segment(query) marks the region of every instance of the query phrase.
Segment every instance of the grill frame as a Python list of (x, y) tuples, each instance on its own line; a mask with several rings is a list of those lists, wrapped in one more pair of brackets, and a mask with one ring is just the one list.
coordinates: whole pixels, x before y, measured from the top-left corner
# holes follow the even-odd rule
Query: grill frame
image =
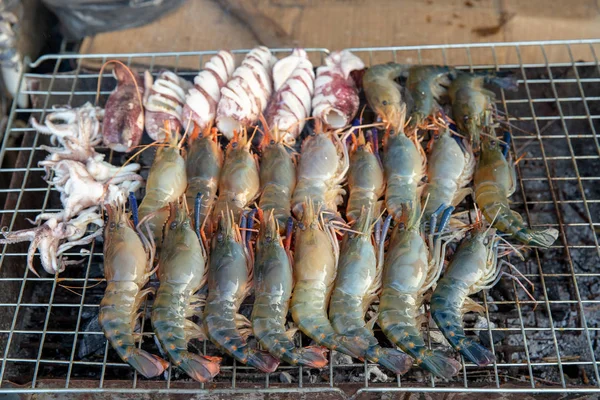
[[(425, 382), (407, 381), (401, 378), (384, 386), (369, 381), (368, 364), (364, 364), (365, 379), (357, 390), (355, 381), (351, 394), (334, 384), (336, 371), (349, 366), (330, 363), (328, 382), (315, 386), (300, 379), (297, 384), (283, 385), (271, 383), (267, 374), (263, 385), (238, 381), (237, 374), (251, 369), (234, 365), (224, 367), (225, 372), (231, 370), (231, 384), (227, 387), (193, 384), (171, 387), (171, 379), (147, 382), (138, 380), (135, 373), (130, 387), (110, 387), (115, 382), (105, 379), (106, 368), (125, 366), (127, 364), (107, 362), (109, 344), (105, 343), (104, 359), (101, 363), (77, 360), (77, 341), (84, 333), (81, 324), (83, 309), (94, 305), (85, 304), (86, 292), (84, 287), (79, 305), (54, 303), (54, 298), (60, 282), (54, 277), (37, 278), (23, 267), (23, 277), (0, 277), (0, 284), (7, 282), (21, 282), (18, 298), (13, 302), (0, 303), (0, 311), (14, 309), (9, 329), (0, 329), (0, 335), (7, 335), (7, 349), (0, 349), (0, 392), (17, 393), (43, 393), (47, 392), (76, 393), (202, 393), (219, 395), (244, 394), (332, 393), (344, 397), (356, 397), (364, 393), (401, 392), (540, 393), (600, 393), (600, 375), (593, 340), (600, 328), (588, 326), (585, 307), (598, 307), (600, 300), (582, 298), (578, 282), (582, 279), (600, 283), (600, 272), (581, 273), (573, 263), (572, 251), (596, 251), (592, 258), (600, 262), (600, 247), (594, 230), (600, 228), (600, 220), (592, 211), (600, 202), (600, 198), (587, 198), (586, 183), (600, 180), (600, 176), (581, 176), (578, 162), (600, 161), (600, 141), (594, 122), (600, 115), (590, 111), (590, 102), (600, 101), (600, 90), (597, 96), (586, 96), (584, 85), (590, 83), (600, 84), (600, 64), (596, 55), (600, 48), (599, 40), (518, 42), (364, 48), (350, 48), (368, 64), (382, 57), (399, 62), (408, 58), (407, 54), (416, 54), (416, 63), (429, 62), (429, 51), (442, 56), (438, 63), (452, 64), (451, 56), (454, 51), (464, 51), (469, 63), (458, 67), (474, 70), (488, 68), (518, 70), (521, 75), (519, 83), (525, 90), (524, 98), (511, 99), (503, 90), (497, 100), (499, 108), (507, 113), (517, 104), (528, 106), (530, 116), (510, 117), (514, 124), (532, 124), (533, 136), (509, 127), (514, 139), (511, 145), (512, 154), (518, 153), (517, 142), (531, 140), (539, 145), (539, 157), (526, 157), (524, 161), (541, 162), (544, 167), (543, 176), (530, 178), (528, 168), (517, 164), (518, 188), (527, 223), (534, 226), (553, 226), (560, 230), (560, 236), (553, 248), (565, 251), (565, 273), (545, 273), (543, 265), (543, 254), (535, 250), (528, 256), (536, 262), (534, 272), (523, 271), (528, 278), (538, 278), (543, 294), (538, 307), (547, 313), (549, 327), (526, 326), (523, 307), (531, 307), (531, 302), (518, 297), (512, 303), (517, 308), (519, 324), (516, 328), (486, 328), (491, 341), (494, 331), (518, 331), (522, 334), (526, 358), (524, 362), (495, 364), (485, 370), (492, 371), (491, 380), (481, 387), (469, 379), (469, 373), (479, 370), (471, 364), (463, 368), (463, 374), (449, 384), (430, 378)], [(149, 69), (157, 74), (157, 59), (174, 57), (176, 70), (181, 57), (198, 57), (199, 68), (214, 51), (180, 52), (84, 55), (70, 54), (46, 55), (28, 65), (32, 68), (54, 61), (53, 74), (43, 76), (22, 71), (17, 93), (44, 96), (42, 108), (20, 108), (13, 102), (0, 153), (0, 166), (8, 152), (30, 152), (25, 168), (0, 168), (0, 173), (24, 173), (21, 188), (0, 190), (2, 194), (17, 193), (15, 209), (0, 210), (0, 215), (11, 214), (9, 229), (25, 214), (53, 211), (49, 206), (51, 186), (32, 188), (26, 187), (30, 173), (41, 175), (43, 171), (34, 164), (40, 135), (36, 133), (31, 146), (19, 147), (9, 145), (11, 136), (34, 131), (32, 127), (23, 128), (13, 127), (17, 114), (31, 112), (43, 119), (50, 106), (51, 96), (69, 96), (63, 104), (70, 104), (77, 99), (94, 95), (95, 91), (75, 90), (79, 79), (94, 78), (97, 74), (82, 73), (83, 63), (91, 60), (101, 62), (114, 58), (122, 60), (130, 65), (141, 59), (150, 59)], [(42, 356), (47, 335), (73, 335), (73, 347), (69, 360), (51, 360)], [(528, 335), (540, 331), (550, 331), (556, 359), (531, 361)], [(40, 346), (35, 358), (22, 359), (9, 356), (14, 335), (40, 335)], [(573, 359), (561, 354), (561, 334), (579, 332), (585, 336), (587, 360)], [(26, 386), (6, 387), (5, 373), (12, 363), (35, 363), (32, 379)], [(64, 307), (79, 307), (75, 328), (62, 331), (49, 328), (51, 312)], [(17, 330), (21, 309), (27, 307), (46, 307), (44, 325), (38, 330)], [(73, 367), (84, 365), (102, 368), (96, 387), (74, 388)], [(86, 287), (102, 280), (89, 276), (94, 257), (101, 257), (101, 246), (93, 242), (82, 266), (71, 267), (86, 269), (82, 277), (66, 279), (74, 285)], [(596, 384), (585, 387), (568, 384), (563, 369), (568, 366), (590, 366)], [(554, 306), (559, 303), (572, 304), (580, 318), (574, 327), (557, 327), (553, 319)], [(40, 370), (45, 364), (67, 366), (67, 374), (63, 387), (46, 387)], [(574, 287), (574, 300), (548, 300), (548, 280), (563, 279)], [(28, 282), (51, 284), (48, 302), (36, 303), (23, 302), (25, 287)], [(506, 385), (507, 377), (498, 371), (524, 365), (529, 370), (529, 378), (522, 386)], [(528, 182), (547, 181), (551, 200), (529, 200), (527, 193)], [(565, 181), (575, 182), (582, 200), (560, 200), (557, 188)], [(557, 367), (559, 375), (558, 387), (535, 377), (534, 368)], [(582, 223), (565, 220), (562, 206), (571, 202), (583, 205)], [(571, 228), (592, 230), (593, 244), (569, 244)], [(535, 207), (553, 206), (557, 224), (537, 224)], [(41, 208), (20, 208), (24, 194), (45, 193)], [(545, 143), (551, 140), (564, 140), (567, 145), (568, 155), (548, 155)], [(49, 79), (49, 89), (40, 91), (24, 88), (25, 78)], [(544, 58), (544, 63), (524, 63), (522, 54), (525, 49), (538, 48)], [(575, 176), (556, 176), (551, 164), (570, 161)], [(574, 119), (588, 121), (590, 132), (582, 134), (569, 133), (569, 126)], [(588, 46), (592, 61), (574, 61), (573, 46)], [(592, 155), (577, 155), (572, 143), (576, 140), (584, 140), (592, 146)], [(499, 64), (497, 53), (499, 49), (515, 52), (517, 63)], [(473, 64), (472, 54), (483, 50), (490, 51), (491, 64)], [(547, 48), (562, 47), (568, 61), (550, 61)], [(564, 103), (579, 102), (584, 106), (584, 114), (570, 115), (565, 112)], [(563, 135), (545, 135), (544, 124), (559, 121)], [(2, 245), (0, 272), (6, 257), (24, 257), (27, 253), (9, 251), (9, 245)], [(531, 87), (538, 84), (547, 85), (553, 98), (534, 96)], [(73, 79), (71, 91), (53, 91), (57, 79)], [(576, 84), (579, 96), (560, 96), (561, 84)], [(307, 50), (316, 65), (330, 50), (316, 48)], [(539, 115), (538, 105), (552, 102), (558, 115)], [(57, 74), (63, 62), (77, 63), (72, 74)], [(580, 78), (580, 69), (584, 67), (596, 67), (596, 77)], [(555, 77), (557, 68), (573, 69), (574, 78)], [(527, 71), (545, 69), (547, 79), (528, 78)], [(484, 295), (485, 317), (490, 320), (490, 303)], [(278, 54), (286, 54), (291, 49), (273, 49)], [(241, 57), (250, 50), (234, 50)], [(79, 253), (68, 253), (67, 256), (81, 257)], [(197, 72), (188, 72), (181, 75), (193, 76)], [(286, 372), (294, 367), (279, 367)], [(511, 288), (516, 292), (518, 287), (513, 283)], [(110, 90), (100, 92), (108, 96)], [(455, 385), (462, 379), (462, 386)]]

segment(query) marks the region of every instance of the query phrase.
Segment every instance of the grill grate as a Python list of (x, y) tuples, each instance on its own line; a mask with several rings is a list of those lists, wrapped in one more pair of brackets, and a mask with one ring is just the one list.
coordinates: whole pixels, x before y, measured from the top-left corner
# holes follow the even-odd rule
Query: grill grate
[[(600, 392), (599, 358), (600, 304), (600, 248), (597, 237), (600, 230), (600, 138), (596, 131), (600, 117), (600, 66), (597, 56), (600, 40), (512, 43), (351, 49), (367, 63), (392, 62), (454, 64), (472, 70), (487, 68), (516, 71), (520, 78), (518, 93), (498, 92), (499, 110), (510, 115), (513, 154), (524, 156), (517, 166), (518, 187), (512, 198), (514, 208), (524, 216), (529, 226), (558, 228), (561, 236), (550, 250), (528, 252), (525, 261), (510, 259), (534, 284), (537, 307), (512, 283), (504, 283), (476, 299), (486, 307), (483, 320), (467, 322), (467, 328), (490, 342), (498, 362), (483, 369), (467, 362), (459, 376), (450, 382), (428, 379), (416, 368), (403, 377), (382, 384), (370, 378), (370, 364), (340, 364), (335, 355), (330, 355), (330, 367), (319, 373), (283, 365), (270, 376), (227, 360), (215, 382), (205, 385), (184, 379), (171, 369), (166, 380), (140, 380), (130, 367), (115, 357), (93, 319), (104, 289), (102, 281), (102, 244), (97, 242), (87, 247), (88, 254), (70, 253), (66, 255), (84, 260), (82, 264), (70, 267), (59, 277), (35, 276), (25, 268), (26, 245), (3, 245), (0, 262), (0, 392), (116, 392), (133, 395), (146, 392), (198, 393), (209, 389), (213, 394), (330, 393), (337, 397), (355, 397), (364, 392), (485, 392), (508, 393), (539, 392)], [(30, 65), (47, 69), (49, 74), (23, 73), (19, 92), (35, 97), (32, 107), (22, 109), (13, 104), (0, 152), (0, 182), (7, 182), (0, 191), (2, 225), (12, 230), (26, 227), (25, 220), (59, 205), (57, 194), (42, 180), (43, 170), (36, 163), (47, 154), (39, 148), (43, 139), (30, 127), (17, 123), (31, 115), (41, 120), (53, 105), (81, 105), (86, 101), (94, 101), (98, 76), (84, 66), (116, 58), (132, 66), (145, 65), (156, 74), (162, 65), (178, 66), (182, 59), (197, 60), (199, 67), (212, 52), (45, 56)], [(147, 334), (142, 344), (156, 353), (148, 321), (140, 327)], [(310, 58), (317, 66), (329, 51), (325, 49), (309, 49)], [(111, 74), (105, 73), (101, 104), (114, 84)], [(294, 383), (281, 383), (280, 370), (289, 373)], [(120, 162), (119, 155), (107, 153), (109, 161)], [(214, 354), (214, 350), (205, 344), (198, 350)], [(197, 71), (178, 71), (181, 75), (192, 77)], [(530, 58), (545, 61), (532, 64)], [(246, 50), (235, 52), (241, 58)]]

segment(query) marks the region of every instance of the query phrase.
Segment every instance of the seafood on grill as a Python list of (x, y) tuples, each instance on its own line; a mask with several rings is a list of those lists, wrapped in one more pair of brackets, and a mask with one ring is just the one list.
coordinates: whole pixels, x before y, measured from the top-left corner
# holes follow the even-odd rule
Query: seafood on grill
[(242, 63), (234, 72), (231, 78), (221, 90), (221, 97), (218, 103), (216, 115), (216, 124), (220, 132), (228, 139), (232, 139), (235, 131), (239, 133), (244, 127), (250, 127), (258, 122), (259, 115), (265, 111), (273, 90), (272, 75), (272, 68), (276, 60), (267, 47), (261, 46), (254, 49), (247, 54)]
[(386, 63), (373, 66), (367, 69), (362, 81), (363, 87), (368, 104), (388, 127), (397, 131), (401, 130), (404, 124), (405, 104), (402, 98), (402, 87), (394, 80), (406, 73), (409, 68), (405, 65), (394, 63)]
[(179, 136), (175, 133), (171, 135), (167, 126), (166, 131), (168, 132), (166, 142), (158, 148), (147, 179), (145, 191), (145, 195), (139, 207), (139, 216), (141, 220), (151, 215), (147, 222), (153, 235), (154, 239), (159, 245), (162, 237), (163, 231), (169, 213), (167, 207), (169, 203), (174, 201), (184, 194), (187, 186), (187, 178), (185, 161), (181, 154), (181, 143), (178, 142)]
[(470, 188), (465, 188), (472, 180), (476, 160), (469, 142), (454, 136), (447, 127), (441, 127), (431, 140), (429, 153), (427, 157), (427, 182), (424, 188), (422, 196), (424, 211), (424, 220), (429, 220), (432, 216), (437, 219), (438, 215), (443, 211), (448, 215), (466, 196), (472, 192)]
[(40, 148), (50, 153), (46, 160), (55, 162), (66, 159), (78, 161), (84, 163), (91, 159), (100, 159), (104, 157), (95, 151), (95, 147), (102, 142), (102, 122), (104, 115), (104, 110), (98, 107), (94, 107), (91, 103), (87, 102), (79, 108), (57, 108), (46, 116), (43, 124), (38, 123), (35, 118), (31, 118), (31, 125), (39, 132), (50, 136), (51, 146), (41, 145)]
[(440, 109), (439, 101), (447, 94), (448, 87), (455, 76), (457, 72), (452, 68), (447, 66), (421, 65), (410, 67), (406, 84), (407, 96), (411, 98), (412, 104), (409, 121), (410, 126), (420, 128), (426, 127), (429, 120), (437, 114)]
[(431, 315), (439, 328), (450, 344), (466, 358), (479, 366), (484, 366), (494, 362), (495, 358), (494, 354), (480, 344), (476, 336), (467, 337), (462, 326), (462, 316), (467, 311), (474, 311), (483, 312), (483, 308), (467, 297), (488, 287), (497, 278), (497, 255), (494, 248), (497, 243), (492, 237), (486, 247), (485, 242), (487, 230), (482, 226), (472, 232), (470, 237), (464, 240), (452, 258), (443, 276), (438, 282), (431, 298)]
[(104, 273), (107, 285), (99, 310), (99, 323), (107, 339), (122, 360), (128, 363), (139, 373), (148, 378), (160, 376), (168, 366), (168, 362), (137, 347), (137, 343), (142, 336), (134, 331), (139, 314), (140, 307), (147, 295), (153, 292), (152, 288), (144, 289), (151, 275), (155, 272), (152, 268), (154, 253), (153, 245), (145, 238), (136, 233), (125, 209), (124, 203), (106, 206), (108, 220), (104, 234)]
[(438, 237), (436, 241), (431, 241), (429, 246), (423, 237), (419, 221), (407, 229), (402, 229), (397, 224), (392, 233), (389, 245), (384, 261), (382, 283), (383, 288), (380, 298), (378, 323), (386, 336), (396, 345), (416, 360), (417, 365), (427, 370), (438, 377), (448, 379), (457, 374), (461, 367), (460, 363), (438, 351), (429, 349), (422, 338), (420, 328), (420, 309), (424, 300), (424, 295), (436, 282), (442, 270), (445, 256), (445, 250), (448, 238)]
[(272, 209), (266, 213), (259, 209), (261, 224), (256, 247), (255, 269), (254, 274), (255, 298), (251, 320), (253, 333), (262, 347), (266, 349), (274, 356), (292, 365), (301, 365), (313, 368), (323, 368), (328, 362), (324, 354), (326, 350), (317, 346), (297, 348), (292, 341), (294, 330), (286, 331), (285, 324), (293, 286), (292, 258), (289, 249), (285, 248), (279, 232), (279, 224)]
[(202, 132), (214, 123), (217, 109), (217, 105), (221, 96), (221, 88), (225, 86), (233, 74), (235, 66), (235, 62), (232, 54), (228, 51), (221, 50), (206, 63), (203, 68), (194, 79), (194, 86), (190, 88), (185, 98), (185, 104), (183, 108), (183, 124), (186, 125), (190, 118)]
[(365, 66), (361, 59), (349, 51), (334, 52), (325, 58), (324, 65), (317, 68), (314, 95), (312, 101), (312, 116), (320, 120), (327, 126), (333, 129), (339, 129), (348, 125), (357, 113), (359, 105), (359, 92), (356, 84), (351, 75), (352, 71), (363, 70)]
[(248, 137), (245, 128), (241, 132), (236, 132), (232, 139), (227, 146), (224, 163), (220, 175), (218, 189), (219, 194), (214, 206), (213, 217), (213, 222), (216, 223), (223, 213), (227, 214), (232, 213), (234, 221), (238, 221), (244, 209), (251, 204), (252, 201), (256, 199), (260, 192), (260, 178), (257, 157), (250, 151), (251, 141)]
[(384, 192), (385, 188), (384, 172), (377, 148), (377, 134), (375, 130), (370, 131), (370, 140), (367, 141), (361, 129), (357, 136), (351, 135), (352, 141), (350, 152), (350, 161), (347, 184), (349, 193), (346, 210), (346, 217), (348, 222), (352, 223), (359, 218), (363, 210), (369, 210), (373, 209)]
[[(3, 229), (4, 239), (0, 239), (0, 244), (12, 244), (27, 241), (31, 241), (27, 255), (27, 267), (35, 275), (39, 276), (34, 267), (34, 253), (39, 249), (42, 268), (48, 273), (53, 275), (62, 272), (67, 265), (77, 263), (63, 258), (63, 253), (75, 246), (80, 246), (88, 244), (95, 238), (101, 235), (104, 221), (98, 213), (98, 207), (91, 207), (79, 213), (77, 217), (67, 221), (59, 221), (55, 218), (49, 218), (42, 225), (31, 228), (10, 232)], [(94, 227), (87, 236), (86, 233), (90, 225)]]
[(104, 145), (117, 152), (129, 152), (139, 145), (141, 140), (144, 128), (144, 118), (143, 99), (145, 86), (143, 80), (136, 72), (131, 70), (119, 62), (115, 62), (113, 74), (117, 81), (117, 87), (110, 95), (105, 105), (104, 117), (102, 127), (102, 135)]
[(311, 111), (311, 101), (314, 90), (315, 75), (312, 64), (308, 58), (305, 49), (294, 49), (291, 55), (280, 60), (273, 66), (273, 74), (274, 94), (265, 113), (268, 127), (279, 132), (283, 141), (293, 145), (303, 129), (305, 122)]
[[(349, 168), (349, 157), (344, 138), (340, 138), (339, 131), (323, 131), (321, 124), (317, 124), (309, 136), (305, 138), (302, 144), (300, 158), (297, 170), (297, 181), (292, 197), (292, 211), (297, 218), (301, 219), (302, 212), (307, 198), (314, 202), (315, 207), (326, 213), (328, 217), (337, 216), (337, 206), (342, 203), (345, 192), (341, 185)], [(351, 134), (351, 129), (343, 135)]]
[(370, 305), (376, 300), (381, 287), (381, 272), (383, 260), (378, 258), (372, 239), (373, 226), (372, 221), (373, 208), (367, 210), (363, 207), (362, 212), (353, 225), (351, 231), (346, 232), (341, 247), (338, 269), (329, 309), (329, 317), (334, 330), (339, 334), (343, 335), (343, 342), (361, 354), (361, 359), (367, 359), (383, 366), (397, 374), (404, 374), (409, 370), (413, 361), (404, 353), (395, 349), (381, 347), (374, 335), (372, 330), (367, 325), (364, 318)]
[[(194, 204), (197, 195), (200, 194), (200, 205), (198, 211), (199, 215), (195, 215), (194, 221), (198, 223), (197, 229), (203, 226), (207, 217), (210, 215), (216, 196), (221, 170), (223, 163), (223, 153), (218, 141), (217, 133), (216, 129), (205, 128), (204, 130), (192, 136), (189, 141), (185, 160), (187, 180), (188, 185), (186, 191), (187, 204), (190, 206)], [(196, 125), (195, 132), (200, 131)]]
[[(391, 131), (387, 132), (383, 139), (384, 156), (383, 163), (387, 185), (385, 193), (385, 202), (387, 210), (393, 217), (395, 221), (401, 224), (406, 228), (413, 226), (420, 213), (420, 196), (422, 188), (421, 182), (426, 172), (426, 156), (415, 134), (408, 136), (401, 131)], [(405, 107), (402, 105), (400, 115), (400, 126), (403, 126)]]
[[(339, 252), (339, 245), (331, 228), (324, 223), (320, 211), (313, 202), (307, 199), (303, 204), (302, 218), (295, 232), (294, 271), (294, 287), (290, 305), (290, 309), (293, 320), (300, 330), (318, 344), (359, 359), (364, 356), (364, 351), (358, 350), (370, 346), (365, 339), (359, 338), (346, 345), (341, 335), (337, 334), (328, 318), (327, 309), (335, 281)], [(359, 347), (356, 342), (360, 343)]]
[(284, 141), (284, 135), (277, 129), (273, 130), (266, 130), (261, 145), (262, 154), (260, 160), (260, 172), (261, 194), (259, 203), (259, 207), (267, 216), (272, 211), (282, 233), (291, 215), (291, 197), (296, 184), (296, 170), (295, 157), (288, 149)]
[(477, 205), (487, 220), (498, 230), (529, 246), (536, 246), (544, 248), (550, 247), (558, 237), (558, 232), (555, 228), (539, 229), (533, 229), (525, 227), (522, 217), (510, 208), (508, 199), (514, 192), (516, 185), (516, 178), (513, 163), (503, 155), (499, 141), (486, 135), (482, 140), (481, 151), (474, 175), (475, 199)]
[(448, 89), (448, 93), (451, 100), (453, 118), (460, 132), (466, 135), (470, 140), (474, 151), (478, 152), (480, 145), (480, 138), (482, 131), (490, 128), (493, 124), (493, 116), (495, 112), (495, 94), (491, 91), (484, 88), (484, 84), (494, 84), (499, 87), (508, 90), (516, 90), (518, 86), (516, 78), (512, 74), (500, 72), (488, 72), (470, 73), (460, 72), (452, 82)]
[(201, 314), (200, 309), (204, 299), (196, 294), (205, 284), (207, 279), (207, 256), (204, 246), (192, 228), (190, 219), (183, 203), (179, 202), (170, 204), (170, 216), (165, 229), (164, 239), (159, 256), (159, 264), (158, 276), (160, 284), (153, 303), (151, 320), (153, 329), (164, 351), (168, 356), (172, 364), (184, 370), (187, 375), (200, 382), (207, 382), (220, 371), (220, 357), (201, 356), (188, 351), (188, 340), (197, 338), (205, 339), (204, 329), (187, 318), (194, 315)]
[(267, 352), (249, 347), (245, 339), (250, 333), (250, 322), (238, 312), (241, 303), (248, 295), (252, 287), (253, 267), (253, 260), (246, 246), (245, 240), (233, 218), (233, 213), (225, 211), (220, 214), (217, 230), (212, 239), (212, 248), (210, 254), (208, 280), (208, 295), (205, 306), (203, 320), (205, 329), (211, 341), (224, 352), (230, 355), (240, 362), (256, 368), (264, 372), (272, 372), (277, 368), (279, 361)]
[(182, 128), (186, 128), (182, 115), (187, 93), (192, 86), (191, 83), (182, 78), (178, 77), (175, 73), (166, 70), (161, 72), (155, 81), (150, 71), (145, 71), (144, 77), (145, 85), (145, 90), (143, 102), (145, 110), (145, 127), (146, 131), (151, 138), (156, 141), (163, 141), (165, 138), (165, 128), (168, 123), (168, 129), (173, 132), (179, 132)]

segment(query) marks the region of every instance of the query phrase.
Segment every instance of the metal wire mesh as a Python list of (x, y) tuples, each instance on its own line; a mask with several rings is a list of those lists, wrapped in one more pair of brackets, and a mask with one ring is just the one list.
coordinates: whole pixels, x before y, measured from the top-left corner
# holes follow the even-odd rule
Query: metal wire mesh
[[(338, 364), (332, 355), (329, 369), (318, 372), (283, 366), (273, 375), (260, 374), (250, 368), (227, 362), (214, 383), (204, 385), (179, 378), (170, 369), (167, 379), (140, 380), (130, 367), (114, 356), (99, 328), (88, 325), (103, 295), (101, 243), (91, 243), (85, 256), (74, 251), (66, 256), (83, 259), (83, 263), (68, 268), (60, 277), (35, 276), (25, 267), (26, 245), (3, 245), (0, 262), (0, 392), (43, 392), (198, 393), (204, 391), (220, 394), (332, 392), (340, 397), (355, 397), (368, 392), (414, 391), (423, 392), (600, 392), (600, 378), (598, 369), (600, 308), (600, 247), (597, 239), (600, 228), (600, 139), (596, 131), (600, 114), (600, 65), (596, 54), (600, 40), (583, 41), (485, 44), (351, 49), (368, 64), (390, 61), (417, 63), (457, 64), (466, 69), (495, 68), (499, 70), (514, 70), (520, 77), (518, 93), (498, 92), (498, 110), (510, 116), (513, 154), (522, 157), (517, 165), (518, 187), (511, 201), (531, 227), (557, 227), (561, 238), (548, 251), (528, 251), (525, 261), (510, 259), (533, 284), (537, 304), (522, 294), (515, 283), (504, 283), (502, 296), (490, 294), (494, 289), (475, 299), (486, 307), (482, 324), (468, 323), (467, 330), (486, 338), (497, 357), (497, 362), (485, 368), (465, 362), (460, 376), (449, 382), (424, 378), (417, 368), (392, 382), (381, 383), (371, 378), (371, 364)], [(184, 53), (44, 56), (30, 66), (48, 68), (49, 74), (23, 73), (19, 92), (36, 98), (31, 107), (21, 109), (14, 103), (0, 151), (0, 179), (11, 184), (0, 190), (2, 224), (13, 230), (27, 226), (23, 221), (58, 205), (55, 191), (41, 179), (43, 172), (36, 162), (47, 154), (39, 147), (42, 139), (31, 127), (17, 123), (31, 115), (42, 120), (53, 105), (79, 105), (95, 99), (98, 73), (87, 70), (83, 63), (119, 59), (129, 65), (145, 65), (156, 74), (162, 65), (176, 65), (184, 58), (198, 60), (198, 68), (211, 52)], [(317, 66), (329, 50), (310, 49), (310, 57)], [(95, 356), (82, 356), (81, 346), (100, 343)], [(153, 344), (149, 323), (142, 324), (144, 346)], [(109, 94), (114, 82), (107, 72), (100, 102)], [(294, 383), (282, 383), (278, 371), (290, 372)], [(193, 76), (197, 71), (178, 71), (182, 76)], [(528, 63), (528, 58), (543, 59), (544, 63)], [(118, 162), (116, 154), (107, 153), (109, 160)], [(198, 350), (207, 352), (206, 344)]]

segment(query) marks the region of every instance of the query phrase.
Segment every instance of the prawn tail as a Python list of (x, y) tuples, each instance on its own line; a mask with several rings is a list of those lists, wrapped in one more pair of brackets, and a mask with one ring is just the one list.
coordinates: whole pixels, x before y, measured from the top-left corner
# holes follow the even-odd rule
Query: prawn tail
[(249, 365), (261, 371), (266, 373), (270, 373), (274, 372), (277, 368), (279, 364), (279, 360), (270, 354), (270, 353), (258, 350), (249, 350), (247, 361), (247, 365)]
[(178, 366), (185, 371), (187, 375), (199, 382), (204, 383), (210, 380), (220, 372), (220, 366), (221, 358), (219, 357), (202, 356), (192, 353), (188, 353), (182, 360)]
[(526, 244), (531, 245), (537, 246), (543, 248), (548, 248), (555, 242), (558, 237), (559, 231), (553, 228), (550, 228), (542, 230), (528, 230), (525, 240), (522, 240), (519, 236), (515, 237), (520, 240)]
[(368, 360), (375, 362), (393, 372), (396, 374), (403, 375), (412, 367), (412, 360), (408, 355), (401, 351), (391, 348), (385, 348), (378, 346), (373, 346), (367, 351), (366, 356)]
[(514, 74), (513, 74), (508, 71), (502, 72), (496, 72), (493, 76), (489, 78), (489, 82), (494, 84), (499, 87), (506, 90), (515, 91), (518, 89), (518, 82)]
[(417, 361), (420, 366), (440, 378), (449, 379), (454, 376), (457, 375), (461, 368), (461, 363), (436, 351), (426, 350)]
[(495, 361), (495, 357), (493, 353), (482, 345), (477, 341), (470, 338), (462, 338), (455, 344), (455, 348), (457, 348), (464, 357), (479, 366), (486, 366), (493, 363)]
[(328, 360), (326, 356), (327, 350), (326, 348), (319, 346), (309, 346), (302, 348), (298, 349), (294, 352), (296, 352), (298, 357), (298, 363), (305, 366), (312, 368), (316, 368), (320, 369), (325, 367), (328, 363)]
[(127, 357), (126, 361), (142, 375), (147, 378), (155, 377), (161, 375), (169, 365), (168, 362), (143, 350), (137, 348), (133, 348), (131, 354)]

